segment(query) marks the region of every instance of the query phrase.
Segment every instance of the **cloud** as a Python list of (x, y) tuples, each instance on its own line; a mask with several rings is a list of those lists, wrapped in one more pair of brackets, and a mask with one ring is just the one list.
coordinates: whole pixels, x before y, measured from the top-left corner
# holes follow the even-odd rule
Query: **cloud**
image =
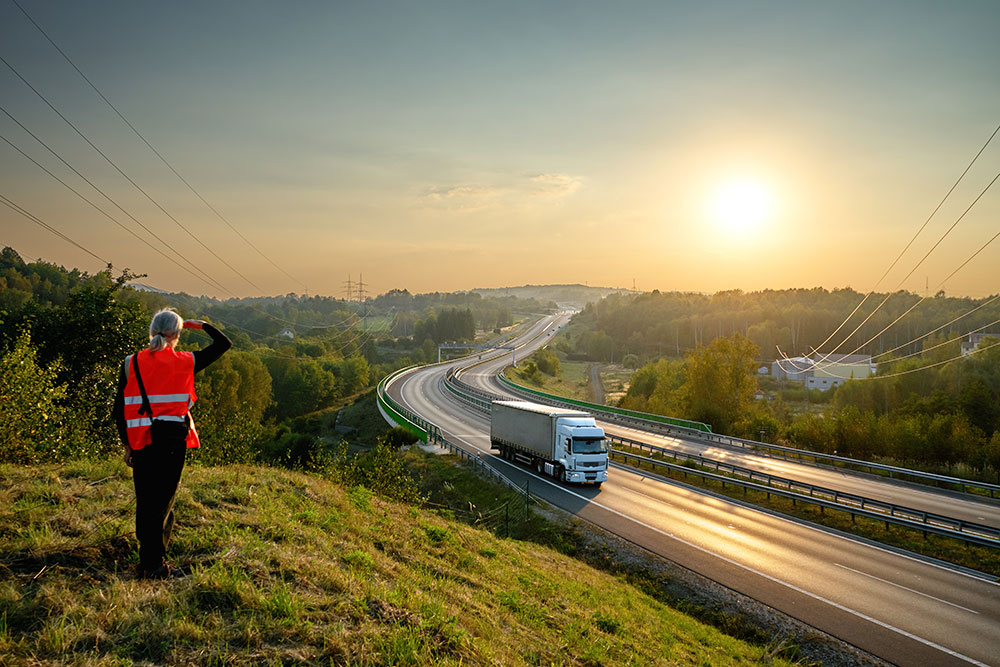
[(438, 186), (429, 188), (421, 199), (425, 204), (434, 205), (453, 210), (468, 211), (479, 210), (492, 206), (505, 191), (501, 188), (485, 186), (459, 185), (457, 186)]
[(548, 197), (559, 198), (571, 195), (581, 187), (582, 183), (581, 179), (564, 174), (550, 173), (543, 173), (530, 176), (529, 179), (534, 189), (536, 195)]
[(541, 173), (513, 177), (509, 182), (493, 184), (469, 184), (434, 186), (428, 188), (420, 198), (421, 203), (425, 205), (455, 211), (476, 211), (490, 208), (505, 209), (532, 206), (541, 200), (550, 201), (570, 196), (582, 186), (582, 180), (576, 177), (555, 173)]

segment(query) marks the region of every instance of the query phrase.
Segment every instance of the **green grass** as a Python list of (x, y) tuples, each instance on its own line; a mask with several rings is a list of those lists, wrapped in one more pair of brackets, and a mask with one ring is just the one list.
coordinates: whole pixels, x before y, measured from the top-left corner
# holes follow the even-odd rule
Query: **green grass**
[[(424, 509), (388, 502), (364, 489), (345, 489), (316, 476), (270, 468), (235, 466), (226, 468), (188, 467), (177, 500), (178, 523), (171, 551), (173, 561), (191, 572), (183, 580), (137, 581), (130, 471), (117, 461), (33, 467), (0, 466), (0, 665), (60, 663), (106, 665), (159, 664), (543, 665), (742, 664), (772, 662), (771, 649), (737, 640), (670, 607), (637, 586), (538, 543), (505, 539), (447, 517), (448, 509)], [(455, 481), (452, 489), (471, 485)]]
[(526, 377), (523, 372), (523, 363), (519, 360), (519, 368), (509, 368), (505, 371), (509, 379), (520, 384), (537, 389), (544, 392), (590, 402), (594, 399), (590, 381), (590, 370), (591, 362), (569, 361), (560, 358), (560, 372), (554, 377), (540, 371), (534, 380)]
[[(816, 505), (785, 498), (762, 491), (743, 489), (731, 484), (723, 486), (722, 482), (703, 479), (693, 474), (688, 475), (659, 466), (651, 466), (656, 473), (701, 488), (791, 516), (889, 545), (994, 575), (1000, 576), (1000, 550), (972, 545), (952, 538), (930, 534), (924, 535), (922, 531), (886, 524), (882, 521), (862, 517), (852, 518), (848, 512), (831, 509), (824, 509)], [(650, 458), (675, 462), (660, 455), (616, 445), (618, 449)], [(711, 469), (700, 467), (690, 460), (686, 465), (692, 469), (721, 474)]]
[(630, 384), (632, 374), (634, 371), (618, 364), (601, 364), (599, 367), (599, 375), (605, 391), (605, 404), (611, 406), (617, 406), (620, 400), (626, 393)]

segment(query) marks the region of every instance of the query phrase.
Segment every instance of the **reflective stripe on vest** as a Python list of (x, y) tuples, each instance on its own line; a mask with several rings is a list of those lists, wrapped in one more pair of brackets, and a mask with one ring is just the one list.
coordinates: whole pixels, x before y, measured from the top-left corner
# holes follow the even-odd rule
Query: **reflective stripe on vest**
[(123, 397), (127, 435), (130, 448), (139, 451), (152, 441), (150, 431), (152, 419), (181, 422), (191, 420), (186, 443), (188, 448), (199, 447), (199, 441), (189, 410), (197, 398), (194, 389), (194, 358), (191, 352), (178, 352), (169, 348), (154, 353), (144, 349), (136, 357), (153, 414), (140, 414), (142, 398), (131, 364), (131, 355), (126, 360), (128, 377)]

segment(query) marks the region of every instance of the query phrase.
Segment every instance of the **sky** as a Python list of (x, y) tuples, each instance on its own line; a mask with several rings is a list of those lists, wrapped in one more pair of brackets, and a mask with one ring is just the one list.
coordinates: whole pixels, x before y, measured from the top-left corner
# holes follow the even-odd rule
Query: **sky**
[[(96, 273), (110, 263), (148, 276), (142, 282), (167, 290), (220, 297), (306, 293), (355, 297), (359, 279), (369, 296), (396, 288), (419, 292), (553, 283), (704, 292), (812, 287), (926, 291), (979, 297), (1000, 292), (1000, 239), (1000, 183), (960, 217), (1000, 171), (1000, 135), (989, 145), (895, 266), (889, 268), (1000, 123), (1000, 4), (992, 0), (873, 2), (285, 2), (17, 1), (156, 150), (229, 224), (215, 214), (144, 145), (10, 0), (0, 2), (0, 137), (0, 194), (97, 256), (90, 255), (5, 205), (0, 206), (0, 242), (25, 256)], [(17, 75), (21, 75), (149, 196), (142, 194), (49, 108)], [(12, 143), (120, 222), (111, 221), (11, 147)], [(110, 202), (53, 155), (53, 151), (108, 195)]]

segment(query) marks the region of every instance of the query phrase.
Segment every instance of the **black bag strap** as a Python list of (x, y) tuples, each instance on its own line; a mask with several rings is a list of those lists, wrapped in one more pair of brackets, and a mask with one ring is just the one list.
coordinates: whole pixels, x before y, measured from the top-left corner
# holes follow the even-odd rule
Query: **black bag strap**
[(138, 354), (132, 354), (132, 365), (142, 398), (142, 403), (138, 413), (141, 415), (152, 415), (152, 410), (141, 376), (137, 360)]

